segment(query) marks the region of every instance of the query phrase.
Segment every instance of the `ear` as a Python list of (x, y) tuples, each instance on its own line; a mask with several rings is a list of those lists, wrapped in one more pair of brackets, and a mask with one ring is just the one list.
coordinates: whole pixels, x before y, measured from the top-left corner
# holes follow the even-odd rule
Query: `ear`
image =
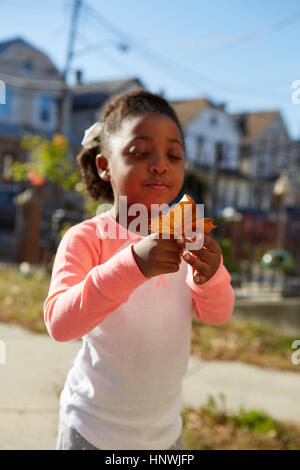
[(108, 167), (108, 161), (106, 157), (105, 157), (100, 153), (101, 154), (97, 154), (95, 158), (97, 168), (99, 173), (102, 171), (107, 169)]
[(108, 166), (108, 161), (106, 157), (105, 157), (101, 154), (97, 154), (95, 158), (97, 168), (99, 176), (99, 177), (105, 181), (109, 181), (110, 179), (110, 174)]

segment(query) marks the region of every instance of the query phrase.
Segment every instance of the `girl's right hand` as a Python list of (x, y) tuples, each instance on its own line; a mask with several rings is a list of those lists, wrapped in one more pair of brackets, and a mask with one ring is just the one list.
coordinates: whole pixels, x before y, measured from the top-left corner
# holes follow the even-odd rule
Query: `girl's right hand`
[(181, 256), (184, 247), (177, 242), (176, 239), (164, 239), (160, 238), (155, 234), (152, 233), (133, 245), (133, 251), (136, 262), (140, 270), (145, 276), (150, 278), (162, 274), (176, 272), (180, 269), (180, 265), (182, 261)]

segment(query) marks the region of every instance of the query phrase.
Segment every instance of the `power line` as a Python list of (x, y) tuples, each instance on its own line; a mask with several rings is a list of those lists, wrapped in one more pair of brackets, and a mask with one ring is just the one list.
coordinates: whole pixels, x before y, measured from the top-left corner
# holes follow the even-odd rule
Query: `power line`
[[(170, 75), (170, 69), (174, 69), (175, 75), (171, 75), (172, 78), (177, 81), (186, 85), (188, 80), (190, 83), (192, 78), (193, 86), (195, 86), (195, 79), (197, 82), (197, 87), (199, 86), (199, 82), (205, 82), (214, 85), (220, 89), (238, 94), (247, 92), (248, 93), (251, 91), (257, 95), (257, 90), (251, 90), (249, 87), (245, 88), (238, 85), (230, 85), (199, 73), (198, 71), (189, 68), (181, 65), (168, 58), (166, 58), (157, 52), (154, 54), (144, 46), (140, 45), (138, 41), (134, 39), (118, 27), (115, 26), (96, 10), (85, 3), (85, 11), (89, 16), (110, 31), (126, 40), (129, 43), (133, 43), (135, 50), (141, 54), (144, 59), (146, 55), (153, 62), (165, 68)], [(269, 89), (266, 93), (274, 97), (274, 94), (283, 96), (283, 94), (276, 92), (271, 93)], [(178, 71), (184, 74), (184, 80), (178, 77)]]
[(64, 0), (63, 5), (61, 19), (60, 23), (58, 24), (48, 37), (45, 42), (48, 43), (52, 38), (57, 36), (57, 34), (61, 32), (62, 28), (66, 29), (65, 28), (65, 24), (66, 20), (65, 14), (68, 14), (70, 9), (70, 2), (65, 0)]
[[(213, 84), (217, 87), (235, 94), (235, 95), (244, 96), (245, 92), (257, 94), (257, 90), (254, 90), (248, 87), (246, 88), (234, 85), (229, 85), (201, 74), (184, 66), (178, 64), (158, 54), (154, 54), (146, 48), (138, 43), (127, 34), (119, 28), (113, 25), (95, 10), (86, 4), (83, 4), (83, 12), (87, 18), (95, 20), (103, 26), (119, 36), (126, 39), (126, 43), (135, 43), (135, 49), (141, 54), (144, 60), (146, 55), (155, 66), (159, 65), (159, 69), (164, 66), (170, 76), (170, 68), (174, 70), (175, 73), (171, 75), (171, 78), (181, 84), (187, 85), (187, 81), (195, 86), (197, 81), (197, 87), (199, 87), (199, 82), (203, 81), (208, 83)], [(267, 90), (264, 95), (268, 94), (272, 98), (276, 95), (277, 98), (287, 95), (282, 92), (274, 92)], [(89, 46), (84, 47), (90, 51), (98, 47), (95, 43)], [(28, 89), (34, 89), (34, 86), (27, 84), (22, 84)], [(178, 77), (178, 72), (185, 75), (183, 78)], [(110, 61), (115, 60), (110, 57)], [(13, 84), (14, 87), (19, 85)], [(281, 21), (288, 21), (286, 19)]]
[(284, 28), (290, 25), (295, 22), (299, 21), (300, 17), (300, 11), (297, 12), (282, 19), (274, 23), (267, 25), (255, 30), (246, 32), (241, 34), (234, 38), (228, 39), (219, 44), (215, 46), (211, 46), (212, 49), (223, 48), (227, 46), (233, 46), (242, 44), (254, 40), (259, 37), (273, 32)]

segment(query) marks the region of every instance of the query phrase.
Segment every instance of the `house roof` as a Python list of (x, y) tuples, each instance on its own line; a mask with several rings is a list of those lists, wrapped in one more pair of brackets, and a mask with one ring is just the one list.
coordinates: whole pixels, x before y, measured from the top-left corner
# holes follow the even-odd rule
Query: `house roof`
[(17, 38), (12, 38), (12, 39), (0, 42), (0, 54), (2, 53), (8, 48), (12, 45), (16, 45), (19, 44), (24, 45), (31, 48), (44, 55), (48, 57), (46, 53), (43, 52), (39, 49), (31, 44), (27, 41), (20, 37), (15, 37)]
[(32, 49), (41, 54), (49, 60), (56, 71), (58, 73), (59, 73), (58, 69), (50, 58), (47, 53), (46, 53), (34, 46), (32, 44), (20, 37), (16, 37), (9, 40), (4, 41), (0, 42), (0, 55), (6, 51), (10, 46), (15, 45), (22, 45), (27, 46), (27, 47)]
[(4, 52), (7, 48), (14, 44), (27, 44), (21, 37), (17, 37), (12, 39), (0, 42), (0, 54)]
[(281, 116), (279, 111), (270, 111), (266, 112), (255, 112), (235, 114), (231, 115), (238, 125), (242, 132), (244, 136), (242, 140), (242, 144), (246, 144), (250, 143), (254, 141), (260, 137), (264, 131), (269, 125), (273, 119), (278, 118), (281, 120)]
[(0, 42), (0, 54), (12, 44), (17, 40), (9, 40), (7, 41)]
[(111, 94), (115, 94), (121, 92), (124, 88), (128, 88), (133, 85), (145, 88), (140, 79), (136, 78), (131, 78), (127, 79), (121, 79), (104, 81), (88, 83), (78, 84), (72, 87), (73, 94), (89, 93), (90, 92), (101, 92)]
[(177, 115), (182, 126), (184, 127), (190, 123), (198, 114), (208, 107), (215, 107), (208, 99), (204, 98), (199, 98), (197, 99), (191, 99), (176, 101), (169, 101), (170, 104), (175, 111)]
[(117, 94), (124, 92), (130, 89), (139, 88), (145, 88), (142, 82), (137, 78), (133, 78), (129, 79), (125, 79), (113, 80), (98, 82), (83, 84), (78, 84), (72, 87), (73, 99), (73, 107), (98, 107), (111, 96)]

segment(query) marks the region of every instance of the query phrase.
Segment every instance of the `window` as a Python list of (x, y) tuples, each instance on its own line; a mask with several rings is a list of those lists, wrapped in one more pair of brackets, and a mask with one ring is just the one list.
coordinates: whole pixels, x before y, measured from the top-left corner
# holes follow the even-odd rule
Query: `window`
[(3, 158), (2, 175), (3, 180), (10, 180), (12, 176), (12, 167), (14, 160), (14, 159), (13, 155), (8, 153), (9, 154), (4, 154)]
[(210, 121), (210, 125), (212, 126), (216, 126), (218, 121), (217, 122), (217, 117), (215, 116), (211, 116)]
[(197, 136), (196, 141), (196, 161), (200, 163), (202, 158), (202, 153), (203, 149), (204, 139), (202, 136)]
[(268, 176), (270, 172), (270, 155), (267, 153), (262, 153), (260, 156), (260, 165), (259, 171), (260, 169), (260, 175), (258, 176)]
[(216, 142), (215, 146), (215, 150), (218, 166), (223, 167), (224, 157), (224, 148), (225, 150), (224, 143), (222, 142)]
[(25, 71), (28, 72), (32, 72), (32, 71), (34, 67), (32, 61), (30, 59), (26, 59), (23, 66)]
[(41, 97), (40, 100), (39, 114), (39, 118), (42, 123), (46, 123), (50, 122), (51, 118), (52, 98), (48, 97)]
[(280, 170), (286, 168), (287, 168), (287, 161), (286, 154), (284, 153), (279, 153), (277, 156), (277, 169)]
[(232, 146), (228, 142), (224, 142), (223, 144), (222, 157), (220, 164), (221, 167), (224, 168), (231, 168), (232, 166)]

